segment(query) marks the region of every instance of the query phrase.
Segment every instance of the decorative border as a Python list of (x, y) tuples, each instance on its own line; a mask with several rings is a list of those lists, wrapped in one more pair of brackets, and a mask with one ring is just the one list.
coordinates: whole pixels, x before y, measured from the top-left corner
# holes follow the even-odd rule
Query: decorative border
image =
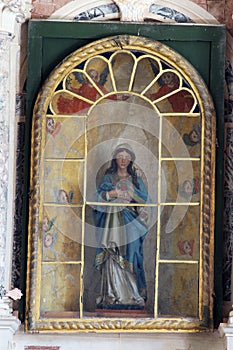
[(225, 72), (226, 92), (224, 97), (225, 117), (224, 133), (225, 137), (224, 142), (224, 186), (223, 195), (224, 195), (223, 232), (223, 300), (225, 311), (223, 316), (227, 315), (232, 308), (233, 283), (232, 272), (233, 272), (232, 265), (232, 254), (233, 250), (232, 243), (233, 231), (232, 233), (233, 221), (233, 197), (232, 178), (231, 174), (233, 155), (232, 151), (233, 131), (233, 102), (232, 98), (233, 94), (233, 40), (229, 33), (227, 36), (227, 42), (226, 61)]
[[(30, 277), (27, 284), (28, 303), (27, 308), (28, 313), (27, 330), (62, 331), (66, 330), (75, 331), (116, 331), (127, 332), (134, 331), (143, 332), (164, 330), (169, 331), (200, 331), (209, 326), (212, 319), (213, 266), (214, 199), (215, 130), (215, 112), (212, 100), (202, 79), (188, 61), (171, 49), (159, 42), (140, 37), (124, 35), (104, 39), (94, 42), (72, 53), (50, 76), (39, 94), (35, 105), (33, 123), (31, 166), (31, 186), (32, 190), (30, 202), (30, 215), (29, 222), (30, 234), (29, 239), (30, 251), (28, 259), (28, 269)], [(121, 50), (122, 48), (127, 49), (142, 50), (156, 55), (174, 67), (182, 74), (196, 94), (201, 108), (203, 125), (202, 146), (204, 150), (204, 157), (202, 161), (203, 185), (203, 195), (201, 211), (202, 233), (201, 239), (203, 255), (201, 259), (202, 279), (202, 294), (199, 302), (202, 306), (201, 311), (202, 319), (179, 318), (173, 319), (156, 318), (136, 319), (93, 319), (51, 320), (39, 319), (35, 303), (37, 299), (36, 288), (38, 261), (38, 221), (40, 193), (39, 182), (39, 172), (41, 155), (42, 117), (46, 114), (48, 105), (57, 85), (65, 76), (71, 70), (81, 62), (96, 55), (111, 50)]]
[(233, 122), (225, 122), (225, 140), (224, 144), (225, 148), (224, 157), (224, 205), (225, 209), (224, 211), (225, 215), (223, 237), (225, 245), (224, 244), (223, 267), (223, 282), (224, 288), (223, 293), (224, 301), (230, 301), (231, 297), (232, 285), (232, 254), (233, 250), (232, 243), (232, 236), (233, 214), (233, 199), (232, 176), (231, 172), (233, 164), (233, 156), (232, 152), (233, 148)]
[[(194, 23), (194, 21), (184, 14), (174, 9), (161, 4), (161, 5), (151, 3), (150, 7), (148, 4), (148, 13), (146, 17), (151, 17), (149, 18), (157, 17), (155, 18), (162, 22), (169, 21), (173, 21), (179, 23)], [(115, 16), (120, 17), (120, 12), (118, 7), (115, 3), (109, 4), (101, 5), (90, 8), (87, 10), (79, 13), (72, 18), (76, 21), (81, 20), (94, 20), (107, 17), (111, 15)]]
[(105, 17), (113, 14), (119, 16), (119, 10), (116, 4), (112, 3), (113, 4), (101, 5), (97, 6), (89, 9), (85, 11), (81, 12), (74, 16), (73, 20), (77, 21), (82, 20), (95, 20), (100, 17), (106, 18)]
[(99, 331), (104, 332), (133, 332), (131, 331), (143, 332), (150, 333), (148, 332), (175, 331), (188, 331), (192, 332), (197, 331), (205, 331), (205, 327), (202, 327), (199, 322), (193, 319), (173, 319), (149, 319), (118, 319), (114, 318), (108, 319), (100, 319), (97, 318), (93, 319), (87, 319), (67, 321), (49, 321), (35, 322), (36, 330), (41, 331), (64, 331), (64, 330), (68, 331), (78, 332), (91, 331), (95, 332)]

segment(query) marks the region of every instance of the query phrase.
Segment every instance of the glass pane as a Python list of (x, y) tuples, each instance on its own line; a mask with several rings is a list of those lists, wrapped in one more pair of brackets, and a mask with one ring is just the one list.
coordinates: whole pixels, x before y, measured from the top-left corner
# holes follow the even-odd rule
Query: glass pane
[(176, 316), (197, 317), (198, 315), (198, 272), (199, 268), (198, 265), (188, 264), (160, 264), (159, 271), (158, 301), (158, 312), (159, 316), (163, 316), (172, 317)]
[(158, 108), (161, 113), (167, 113), (171, 112), (180, 113), (188, 113), (192, 111), (196, 105), (196, 102), (193, 96), (186, 83), (175, 70), (167, 69), (163, 73), (159, 75), (154, 84), (149, 89), (146, 94), (153, 102), (155, 102)]
[(192, 261), (199, 259), (199, 229), (199, 220), (200, 210), (199, 206), (164, 206), (161, 216), (161, 228), (160, 255), (160, 259), (184, 260), (188, 260)]
[(104, 56), (99, 55), (89, 60), (85, 65), (85, 70), (93, 79), (97, 84), (98, 82), (98, 87), (105, 93), (114, 91), (113, 90), (113, 86), (112, 81), (113, 80), (109, 79), (110, 75), (110, 71), (109, 67), (108, 62)]
[(42, 264), (41, 281), (40, 306), (41, 316), (46, 317), (51, 317), (56, 315), (60, 317), (79, 317), (79, 312), (80, 308), (79, 304), (80, 300), (80, 264), (75, 265), (67, 264)]
[[(156, 224), (157, 218), (157, 212), (156, 208), (146, 207), (141, 207), (137, 209), (144, 210), (144, 215), (151, 214), (150, 221), (145, 224), (145, 219), (142, 221), (136, 217), (134, 212), (136, 208), (132, 208), (134, 213), (130, 214), (131, 208), (114, 207), (108, 207), (107, 212), (97, 212), (97, 208), (88, 206), (86, 212), (84, 264), (84, 312), (86, 316), (98, 315), (102, 317), (115, 316), (120, 314), (121, 317), (144, 317), (153, 316), (154, 307), (156, 252), (157, 228)], [(110, 222), (115, 222), (114, 226), (107, 226), (108, 215), (111, 215)], [(143, 297), (144, 301), (143, 305), (137, 301)], [(111, 208), (111, 214), (108, 213)], [(116, 214), (117, 218), (113, 219)]]
[(83, 163), (76, 161), (66, 161), (68, 160), (60, 161), (45, 161), (44, 178), (44, 202), (49, 203), (72, 204), (78, 204), (82, 203), (83, 199)]
[(160, 61), (155, 59), (154, 57), (145, 57), (141, 56), (140, 60), (137, 63), (134, 81), (133, 86), (133, 91), (137, 92), (141, 92), (142, 91), (151, 83), (153, 79), (155, 79), (159, 72), (160, 67), (161, 69)]
[(134, 64), (134, 56), (129, 53), (131, 52), (125, 52), (123, 53), (118, 53), (114, 56), (112, 60), (113, 76), (113, 81), (114, 79), (116, 85), (116, 89), (119, 91), (128, 91), (130, 84), (131, 76)]
[(174, 117), (163, 117), (162, 133), (162, 157), (170, 157), (196, 158), (200, 158), (201, 154), (201, 134), (200, 117), (191, 118), (193, 117)]
[[(172, 161), (162, 161), (162, 167), (163, 181), (164, 185), (162, 189), (162, 197), (166, 198), (166, 202), (199, 202), (200, 198), (200, 161), (182, 160), (183, 161), (178, 160)], [(164, 189), (166, 184), (166, 194)]]
[(157, 115), (153, 109), (146, 109), (147, 115), (147, 119), (142, 121), (141, 115), (145, 112), (145, 107), (139, 104), (127, 101), (114, 105), (115, 114), (111, 113), (113, 106), (111, 102), (107, 102), (95, 107), (91, 112), (88, 121), (88, 132), (87, 137), (88, 141), (87, 158), (87, 198), (88, 202), (97, 202), (96, 189), (105, 173), (110, 166), (113, 159), (114, 151), (117, 145), (124, 144), (129, 144), (135, 154), (133, 165), (136, 175), (141, 178), (149, 194), (151, 203), (158, 203), (158, 171), (159, 165), (158, 161), (159, 147), (158, 134), (160, 121)]
[[(45, 158), (56, 159), (74, 158), (75, 159), (84, 157), (84, 120), (80, 118), (68, 117), (70, 118), (65, 118), (50, 116), (46, 116), (46, 127), (45, 146), (44, 150)], [(73, 132), (75, 129), (75, 133)]]
[(80, 261), (81, 259), (82, 227), (81, 222), (82, 224), (81, 208), (69, 207), (48, 206), (44, 208), (43, 221), (43, 260), (46, 261)]

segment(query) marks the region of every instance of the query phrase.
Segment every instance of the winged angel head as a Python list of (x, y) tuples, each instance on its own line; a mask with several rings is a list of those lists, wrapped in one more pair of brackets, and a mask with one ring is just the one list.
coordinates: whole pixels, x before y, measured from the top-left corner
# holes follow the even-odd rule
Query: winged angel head
[(149, 12), (149, 8), (152, 3), (152, 0), (114, 0), (115, 4), (119, 7), (121, 15), (121, 21), (144, 21), (145, 16), (146, 12)]

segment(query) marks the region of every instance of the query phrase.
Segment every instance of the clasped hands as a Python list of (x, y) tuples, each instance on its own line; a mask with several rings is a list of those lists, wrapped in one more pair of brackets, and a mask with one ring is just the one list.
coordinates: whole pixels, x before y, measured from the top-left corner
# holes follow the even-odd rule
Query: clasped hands
[(133, 192), (131, 191), (124, 191), (116, 189), (115, 189), (113, 190), (112, 190), (108, 192), (108, 196), (111, 198), (118, 198), (128, 202), (130, 202), (133, 197)]

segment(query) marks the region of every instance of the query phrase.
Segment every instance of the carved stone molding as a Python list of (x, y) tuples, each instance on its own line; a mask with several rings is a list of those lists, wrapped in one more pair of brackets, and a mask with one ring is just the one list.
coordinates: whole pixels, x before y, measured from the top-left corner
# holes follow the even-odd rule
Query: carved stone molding
[(144, 21), (144, 20), (146, 16), (146, 12), (149, 12), (149, 8), (150, 6), (153, 2), (153, 0), (114, 0), (114, 1), (119, 8), (120, 10), (120, 20), (123, 21)]
[(23, 0), (0, 0), (0, 31), (6, 32), (12, 35), (14, 35), (15, 29), (15, 24), (18, 23), (20, 24), (25, 22), (25, 21), (31, 17), (30, 13), (32, 9), (31, 1)]

